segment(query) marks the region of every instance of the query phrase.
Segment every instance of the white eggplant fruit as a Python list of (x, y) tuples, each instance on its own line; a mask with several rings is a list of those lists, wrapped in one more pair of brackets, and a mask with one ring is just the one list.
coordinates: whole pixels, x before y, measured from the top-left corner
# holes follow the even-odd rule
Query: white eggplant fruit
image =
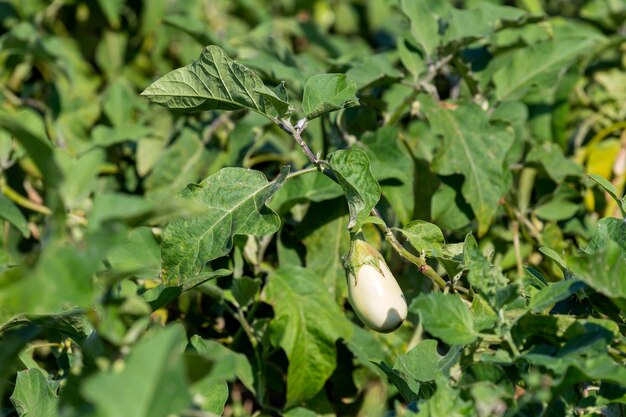
[(407, 304), (401, 289), (382, 256), (376, 249), (364, 241), (356, 238), (352, 243), (351, 250), (346, 265), (346, 270), (349, 299), (352, 306), (359, 319), (370, 329), (380, 332), (390, 332), (398, 328), (407, 317)]

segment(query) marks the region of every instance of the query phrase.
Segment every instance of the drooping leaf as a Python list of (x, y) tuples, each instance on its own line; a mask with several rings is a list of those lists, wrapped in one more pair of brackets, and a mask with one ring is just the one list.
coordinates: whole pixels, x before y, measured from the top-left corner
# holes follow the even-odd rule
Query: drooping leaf
[(288, 94), (284, 82), (283, 82), (272, 89), (266, 86), (258, 87), (255, 91), (262, 95), (274, 108), (278, 116), (282, 117), (291, 113), (293, 110), (289, 104)]
[(266, 290), (268, 299), (274, 306), (276, 318), (273, 323), (282, 319), (287, 322), (282, 329), (279, 341), (280, 345), (285, 351), (289, 360), (287, 379), (287, 407), (297, 404), (316, 395), (336, 367), (336, 353), (335, 342), (339, 339), (349, 340), (352, 333), (352, 326), (328, 292), (321, 278), (311, 271), (300, 267), (290, 266), (276, 270), (271, 274)]
[(585, 284), (581, 280), (573, 279), (569, 279), (555, 283), (550, 283), (531, 298), (529, 305), (531, 311), (538, 313), (560, 301), (567, 299), (568, 297), (584, 288)]
[(351, 229), (358, 229), (363, 225), (365, 220), (380, 198), (381, 192), (380, 186), (372, 174), (370, 168), (369, 160), (365, 152), (357, 149), (351, 149), (349, 150), (340, 150), (335, 152), (331, 155), (330, 164), (347, 198), (350, 212), (350, 220), (348, 226)]
[(146, 88), (142, 94), (154, 102), (172, 109), (191, 111), (213, 110), (218, 109), (226, 110), (249, 109), (271, 117), (274, 107), (258, 90), (264, 90), (265, 85), (257, 74), (248, 68), (233, 61), (224, 50), (216, 46), (212, 45), (205, 48), (199, 58), (190, 65), (170, 72)]
[(205, 179), (199, 184), (191, 184), (181, 194), (181, 199), (192, 201), (206, 206), (208, 210), (207, 215), (172, 221), (164, 232), (161, 246), (163, 266), (163, 279), (170, 284), (180, 284), (201, 272), (204, 265), (209, 261), (225, 255), (232, 249), (232, 237), (238, 234), (249, 234), (260, 236), (276, 232), (280, 225), (279, 216), (265, 205), (282, 184), (287, 176), (288, 170), (283, 170), (280, 176), (270, 183), (261, 172), (237, 168), (224, 168), (217, 173)]
[(304, 89), (302, 107), (307, 119), (311, 120), (327, 113), (349, 107), (357, 106), (360, 103), (355, 95), (357, 89), (354, 81), (349, 78), (344, 74), (318, 74), (308, 79)]
[(25, 237), (29, 237), (30, 233), (27, 220), (17, 206), (10, 200), (4, 196), (5, 195), (0, 194), (0, 218), (3, 218), (17, 228), (21, 234)]
[(190, 405), (191, 400), (186, 379), (182, 354), (187, 343), (183, 325), (172, 325), (166, 328), (155, 330), (153, 334), (146, 335), (132, 350), (126, 359), (124, 369), (118, 373), (111, 371), (98, 373), (86, 379), (81, 388), (83, 395), (95, 404), (100, 416), (105, 417), (164, 417), (181, 411)]
[(44, 372), (38, 368), (33, 368), (28, 370), (18, 372), (14, 391), (10, 398), (20, 417), (55, 417), (59, 415), (57, 409), (59, 401), (56, 390), (50, 382)]
[(431, 293), (427, 295), (421, 295), (412, 302), (410, 310), (419, 313), (426, 330), (446, 343), (463, 345), (471, 343), (476, 340), (477, 332), (475, 331), (471, 312), (458, 295), (453, 294)]
[(626, 198), (620, 197), (617, 190), (613, 184), (603, 177), (599, 175), (595, 174), (589, 174), (588, 177), (602, 187), (613, 199), (617, 204), (619, 208), (623, 218), (626, 218)]
[(462, 174), (465, 178), (462, 189), (463, 195), (472, 208), (478, 222), (478, 233), (481, 237), (487, 230), (497, 210), (498, 202), (504, 191), (504, 179), (502, 162), (506, 153), (513, 142), (514, 136), (512, 128), (502, 125), (494, 125), (489, 123), (486, 113), (475, 104), (463, 104), (452, 110), (444, 108), (429, 97), (424, 97), (422, 101), (426, 108), (426, 114), (434, 132), (443, 136), (444, 140), (431, 165), (434, 172), (443, 175)]

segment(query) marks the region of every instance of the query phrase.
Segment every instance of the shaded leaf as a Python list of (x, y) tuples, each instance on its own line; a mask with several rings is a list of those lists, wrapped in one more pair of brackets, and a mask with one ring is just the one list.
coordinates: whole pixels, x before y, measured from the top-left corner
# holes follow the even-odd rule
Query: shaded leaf
[(380, 186), (371, 172), (368, 156), (363, 151), (356, 149), (340, 150), (333, 153), (330, 159), (330, 164), (347, 198), (350, 212), (350, 220), (348, 226), (351, 229), (359, 229), (362, 225), (380, 198), (381, 192)]
[(297, 404), (313, 397), (319, 392), (336, 367), (336, 351), (335, 342), (341, 338), (349, 341), (352, 333), (352, 325), (346, 318), (326, 289), (321, 278), (311, 271), (300, 267), (291, 266), (275, 270), (270, 276), (266, 290), (268, 299), (274, 306), (276, 318), (280, 323), (281, 318), (286, 321), (279, 342), (290, 360), (287, 375), (287, 407)]
[(518, 99), (524, 96), (529, 88), (536, 85), (546, 87), (553, 85), (558, 72), (570, 65), (579, 56), (592, 49), (598, 41), (597, 37), (574, 38), (556, 39), (552, 41), (537, 43), (513, 51), (499, 57), (494, 61), (498, 68), (492, 76), (496, 87), (496, 98), (501, 101)]
[(463, 345), (471, 343), (477, 339), (477, 332), (475, 331), (471, 312), (458, 295), (437, 293), (431, 293), (427, 295), (420, 295), (411, 303), (410, 310), (419, 313), (425, 328), (428, 332), (439, 338), (448, 344), (456, 344)]
[(206, 215), (172, 221), (164, 232), (161, 246), (163, 267), (163, 278), (169, 284), (180, 284), (201, 272), (205, 264), (209, 261), (228, 254), (232, 247), (232, 237), (238, 234), (249, 234), (260, 236), (276, 232), (280, 225), (280, 218), (271, 210), (264, 205), (282, 184), (286, 177), (288, 170), (283, 170), (280, 176), (270, 183), (261, 172), (239, 168), (224, 168), (217, 173), (205, 179), (199, 184), (191, 184), (181, 194), (181, 199), (192, 201), (206, 206), (209, 210)]
[(426, 114), (435, 133), (443, 136), (444, 140), (431, 165), (434, 172), (443, 175), (462, 174), (465, 178), (462, 189), (463, 195), (472, 208), (478, 222), (478, 235), (483, 235), (487, 230), (497, 210), (498, 202), (504, 191), (505, 186), (502, 162), (514, 139), (513, 129), (503, 125), (493, 125), (489, 123), (486, 113), (475, 104), (464, 104), (453, 110), (442, 107), (428, 96), (422, 99), (426, 108)]
[(119, 372), (106, 372), (98, 373), (86, 379), (81, 388), (83, 395), (95, 404), (100, 416), (105, 417), (164, 417), (181, 411), (190, 405), (191, 400), (186, 379), (182, 354), (187, 343), (185, 331), (182, 325), (172, 325), (166, 328), (155, 330), (152, 334), (146, 335), (132, 350), (126, 359), (124, 369)]
[(25, 237), (29, 237), (30, 233), (27, 220), (17, 206), (10, 200), (4, 196), (5, 195), (0, 194), (0, 218), (3, 218), (17, 228), (20, 233)]
[(534, 295), (531, 299), (529, 305), (531, 311), (538, 313), (560, 301), (564, 300), (568, 298), (585, 287), (585, 285), (581, 280), (571, 279), (566, 280), (555, 283), (550, 283)]
[(318, 74), (308, 79), (304, 89), (302, 107), (307, 119), (311, 120), (327, 113), (349, 107), (357, 106), (359, 102), (355, 95), (357, 89), (354, 81), (348, 78), (346, 74)]
[(18, 372), (14, 391), (10, 398), (20, 417), (54, 417), (58, 416), (57, 410), (59, 399), (56, 394), (56, 390), (48, 380), (43, 371), (37, 368), (33, 368), (28, 370)]

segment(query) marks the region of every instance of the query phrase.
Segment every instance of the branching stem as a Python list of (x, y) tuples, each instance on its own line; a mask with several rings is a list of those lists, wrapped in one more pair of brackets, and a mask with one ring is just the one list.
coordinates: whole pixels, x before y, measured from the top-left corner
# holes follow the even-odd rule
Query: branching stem
[[(277, 121), (282, 130), (290, 134), (299, 145), (309, 160), (315, 167), (302, 170), (289, 174), (289, 178), (318, 170), (337, 183), (337, 178), (326, 160), (318, 159), (301, 137), (302, 131), (308, 126), (306, 121), (299, 121), (295, 127), (288, 120), (282, 119)], [(374, 207), (371, 212), (371, 215), (379, 218), (382, 222), (381, 228), (387, 240), (395, 251), (403, 258), (414, 264), (419, 268), (420, 272), (429, 278), (441, 289), (446, 288), (447, 284), (445, 280), (428, 264), (425, 259), (414, 255), (401, 245), (376, 208)]]

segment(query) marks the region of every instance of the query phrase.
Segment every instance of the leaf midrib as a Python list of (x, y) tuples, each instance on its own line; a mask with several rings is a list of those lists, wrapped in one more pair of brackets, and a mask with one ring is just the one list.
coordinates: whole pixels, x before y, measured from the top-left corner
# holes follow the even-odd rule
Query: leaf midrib
[[(214, 229), (216, 225), (222, 222), (228, 215), (232, 213), (244, 204), (261, 192), (275, 183), (275, 181), (271, 181), (247, 197), (242, 200), (234, 206), (231, 210), (227, 210), (223, 216), (222, 216), (207, 229), (194, 243), (194, 247), (198, 247), (200, 242), (208, 233)], [(179, 262), (175, 264), (175, 268), (179, 271), (180, 276), (180, 271), (179, 269), (184, 260), (189, 259), (189, 256), (183, 256)], [(219, 209), (218, 207), (212, 206), (207, 206), (208, 209)], [(198, 259), (199, 254), (194, 258)]]
[(448, 111), (440, 110), (439, 111), (443, 112), (444, 116), (449, 120), (452, 127), (457, 134), (462, 144), (470, 166), (473, 178), (476, 183), (476, 187), (478, 194), (479, 198), (478, 198), (481, 208), (484, 204), (484, 201), (482, 189), (480, 185), (479, 177), (477, 172), (477, 168), (475, 164), (469, 149), (468, 149), (465, 137), (462, 132), (455, 118), (451, 116)]

